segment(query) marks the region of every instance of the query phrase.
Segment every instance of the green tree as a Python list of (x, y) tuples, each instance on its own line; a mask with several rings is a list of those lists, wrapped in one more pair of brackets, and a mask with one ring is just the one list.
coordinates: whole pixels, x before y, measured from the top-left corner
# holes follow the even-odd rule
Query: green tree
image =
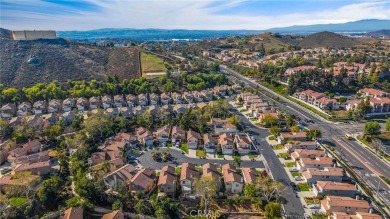
[(369, 121), (371, 122), (367, 122), (364, 127), (364, 134), (367, 135), (371, 136), (371, 137), (376, 135), (381, 133), (380, 132), (381, 127), (379, 123), (375, 121)]
[(2, 95), (1, 99), (4, 103), (15, 102), (20, 101), (20, 98), (18, 89), (14, 88), (6, 88), (8, 89), (4, 89), (1, 93)]
[(238, 206), (243, 206), (245, 202), (245, 200), (239, 195), (237, 194), (232, 197), (232, 201)]
[(269, 114), (266, 114), (261, 120), (262, 123), (266, 126), (271, 126), (278, 125), (279, 123), (279, 119), (276, 117)]
[(386, 131), (390, 132), (390, 119), (388, 119), (386, 120), (385, 129)]
[(276, 137), (277, 136), (281, 133), (281, 129), (277, 126), (272, 126), (269, 130), (270, 133)]
[(239, 156), (233, 156), (233, 160), (232, 164), (238, 167), (240, 167), (241, 161), (241, 157)]
[(211, 205), (214, 197), (216, 196), (217, 192), (218, 184), (216, 180), (214, 178), (210, 177), (201, 177), (200, 179), (196, 181), (195, 186), (195, 192), (198, 197), (200, 197), (201, 201), (201, 205), (204, 209), (206, 213), (207, 211)]
[(54, 125), (52, 126), (47, 129), (46, 128), (45, 134), (49, 139), (53, 140), (57, 138), (62, 132), (62, 127), (59, 125)]
[(116, 200), (112, 205), (112, 210), (115, 211), (113, 210), (118, 210), (122, 208), (122, 202), (120, 200)]
[(245, 184), (244, 187), (243, 191), (245, 196), (248, 198), (252, 198), (260, 196), (259, 191), (256, 185), (252, 183), (248, 183), (250, 184)]
[(239, 123), (239, 117), (236, 115), (231, 116), (233, 117), (228, 118), (228, 122), (231, 124), (236, 125)]
[(51, 205), (56, 204), (58, 199), (60, 198), (59, 196), (59, 192), (61, 192), (63, 183), (61, 178), (57, 176), (52, 176), (48, 179), (43, 181), (42, 185), (38, 191), (37, 195), (38, 195), (40, 201), (46, 205)]
[(281, 207), (280, 203), (274, 202), (270, 202), (265, 206), (265, 210), (264, 215), (268, 218), (281, 218)]
[(259, 211), (260, 213), (261, 208), (263, 205), (263, 199), (262, 201), (261, 197), (255, 197), (251, 199), (251, 203), (256, 207), (257, 211)]
[(318, 129), (314, 129), (310, 130), (305, 130), (307, 134), (307, 137), (311, 139), (317, 139), (321, 137), (322, 136), (322, 132)]

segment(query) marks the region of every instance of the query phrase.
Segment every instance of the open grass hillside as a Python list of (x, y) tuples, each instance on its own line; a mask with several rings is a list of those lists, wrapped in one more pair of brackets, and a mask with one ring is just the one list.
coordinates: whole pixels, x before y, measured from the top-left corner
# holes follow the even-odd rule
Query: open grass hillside
[(140, 55), (141, 67), (143, 77), (146, 73), (159, 72), (166, 72), (167, 70), (166, 66), (166, 62), (161, 58), (155, 55), (150, 54), (145, 52), (141, 52)]

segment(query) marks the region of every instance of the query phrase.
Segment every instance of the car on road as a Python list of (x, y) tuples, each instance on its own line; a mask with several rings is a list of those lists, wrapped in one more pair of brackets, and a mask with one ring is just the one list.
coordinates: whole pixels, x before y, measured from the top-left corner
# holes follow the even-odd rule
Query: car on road
[(309, 215), (306, 213), (304, 213), (304, 218), (307, 219), (311, 219), (310, 215)]
[(185, 151), (181, 151), (182, 154), (186, 154)]
[(297, 168), (290, 168), (289, 171), (292, 172), (298, 172)]
[(251, 136), (250, 135), (250, 139), (253, 141), (256, 141), (255, 137)]

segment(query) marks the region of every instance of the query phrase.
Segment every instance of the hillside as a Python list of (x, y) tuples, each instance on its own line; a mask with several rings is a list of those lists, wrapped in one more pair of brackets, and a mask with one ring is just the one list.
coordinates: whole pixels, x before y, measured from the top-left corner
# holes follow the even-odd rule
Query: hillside
[(3, 39), (12, 39), (12, 32), (6, 29), (0, 28), (0, 40)]
[(356, 39), (330, 32), (322, 32), (310, 35), (309, 35), (303, 38), (298, 44), (300, 46), (304, 48), (324, 47), (337, 48), (343, 48), (341, 47), (349, 48), (353, 47), (359, 44), (360, 44), (360, 42), (356, 40)]
[(385, 29), (376, 31), (372, 32), (369, 32), (364, 35), (372, 37), (376, 38), (379, 38), (385, 36), (390, 36), (390, 29)]
[(48, 83), (54, 80), (64, 83), (68, 80), (89, 80), (93, 79), (102, 80), (106, 74), (117, 74), (120, 79), (129, 78), (135, 78), (140, 76), (139, 67), (139, 58), (138, 51), (133, 48), (118, 48), (102, 47), (86, 44), (79, 44), (59, 38), (54, 40), (15, 41), (6, 39), (0, 39), (0, 83), (10, 86), (20, 87), (31, 85), (38, 82)]

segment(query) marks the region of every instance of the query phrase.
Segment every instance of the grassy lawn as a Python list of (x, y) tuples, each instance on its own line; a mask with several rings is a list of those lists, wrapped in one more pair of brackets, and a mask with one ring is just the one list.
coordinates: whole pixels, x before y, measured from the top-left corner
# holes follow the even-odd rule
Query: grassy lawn
[(22, 205), (28, 201), (26, 198), (20, 197), (13, 197), (9, 199), (9, 202), (11, 206), (16, 207), (22, 206)]
[(293, 177), (297, 177), (296, 176), (300, 177), (301, 176), (299, 172), (290, 172)]
[(247, 156), (251, 159), (254, 159), (258, 157), (258, 155), (256, 154), (250, 154)]
[(224, 158), (224, 155), (222, 154), (217, 154), (217, 157), (220, 158)]
[(270, 135), (269, 140), (276, 140), (276, 137), (275, 136), (271, 136)]
[(289, 168), (296, 167), (296, 162), (288, 162), (284, 164), (287, 165), (285, 166)]
[(166, 72), (167, 70), (166, 66), (165, 68), (164, 60), (160, 58), (157, 56), (153, 55), (143, 52), (141, 52), (141, 63), (142, 73), (153, 70), (159, 70), (162, 72)]
[(250, 118), (250, 121), (256, 121), (258, 119), (254, 118)]
[(245, 109), (241, 109), (240, 112), (247, 112), (249, 110)]
[(172, 143), (171, 142), (167, 142), (166, 146), (168, 147), (172, 147)]
[(328, 219), (328, 216), (326, 215), (313, 215), (312, 218), (315, 219)]
[(140, 154), (142, 152), (140, 150), (136, 149), (132, 149), (133, 152), (137, 154)]
[(290, 156), (289, 153), (279, 153), (279, 156), (284, 159), (285, 158)]
[(337, 117), (347, 117), (347, 111), (345, 110), (335, 110), (331, 112)]
[(184, 152), (188, 154), (188, 145), (186, 144), (181, 144), (180, 149), (184, 151)]
[(280, 150), (284, 148), (284, 146), (280, 144), (276, 144), (278, 145), (274, 145), (273, 148), (275, 150)]
[(300, 191), (310, 191), (310, 188), (308, 184), (306, 183), (298, 183), (297, 185), (300, 189)]
[(204, 150), (196, 150), (196, 156), (199, 157), (206, 157), (206, 154)]

